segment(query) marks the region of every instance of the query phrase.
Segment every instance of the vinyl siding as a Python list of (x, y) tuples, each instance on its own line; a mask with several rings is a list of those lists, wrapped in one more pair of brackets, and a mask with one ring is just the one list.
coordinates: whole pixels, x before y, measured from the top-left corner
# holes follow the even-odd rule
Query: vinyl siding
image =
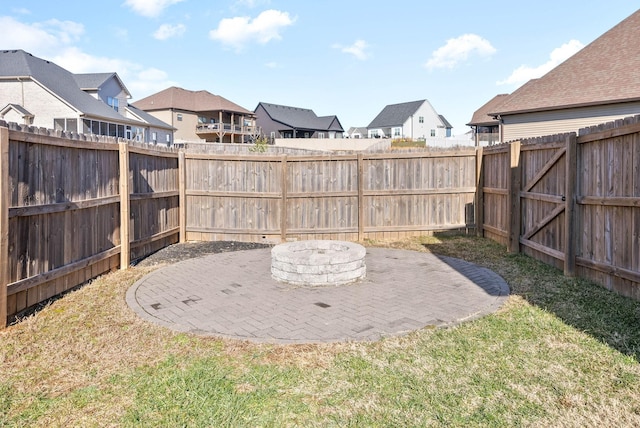
[(640, 114), (640, 102), (624, 103), (562, 110), (545, 112), (540, 112), (503, 116), (503, 141), (505, 142), (527, 138), (558, 134), (560, 133), (575, 132), (582, 128), (612, 121), (626, 117)]

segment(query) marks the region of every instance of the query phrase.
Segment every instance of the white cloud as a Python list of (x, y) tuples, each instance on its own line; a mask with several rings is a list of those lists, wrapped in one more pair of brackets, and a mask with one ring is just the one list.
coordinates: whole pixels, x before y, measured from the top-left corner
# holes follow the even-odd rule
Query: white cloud
[(251, 8), (255, 8), (259, 6), (264, 4), (265, 5), (270, 3), (270, 0), (237, 0), (233, 7), (234, 8), (242, 7)]
[(270, 61), (272, 62), (267, 62), (265, 65), (265, 67), (272, 69), (275, 69), (280, 67), (278, 63), (274, 61)]
[(74, 73), (116, 72), (125, 84), (134, 97), (138, 99), (171, 86), (177, 85), (177, 83), (169, 80), (167, 73), (154, 67), (146, 68), (139, 64), (121, 59), (95, 56), (86, 53), (75, 47), (69, 47), (60, 54), (49, 59), (56, 64)]
[(17, 14), (27, 15), (31, 14), (31, 11), (29, 9), (23, 8), (15, 8), (11, 10)]
[(242, 49), (244, 45), (250, 42), (255, 41), (261, 44), (265, 44), (272, 40), (280, 40), (282, 29), (293, 24), (296, 18), (291, 18), (287, 12), (283, 12), (276, 10), (266, 10), (252, 20), (250, 17), (241, 17), (227, 18), (220, 21), (217, 29), (210, 31), (209, 35), (211, 39), (220, 41), (222, 43), (234, 47), (238, 50)]
[(366, 51), (369, 46), (364, 40), (356, 40), (352, 45), (348, 46), (344, 46), (337, 44), (333, 45), (333, 47), (341, 50), (341, 52), (353, 55), (360, 60), (365, 60), (370, 56)]
[(430, 58), (425, 65), (427, 69), (444, 68), (453, 68), (460, 63), (466, 61), (472, 54), (481, 57), (489, 57), (497, 51), (489, 41), (475, 34), (465, 34), (456, 38), (447, 40), (446, 44), (433, 52)]
[(110, 72), (117, 72), (133, 95), (142, 97), (177, 84), (168, 79), (166, 73), (155, 68), (146, 68), (142, 65), (122, 59), (90, 55), (73, 44), (84, 35), (84, 27), (80, 24), (70, 21), (51, 20), (39, 23), (27, 24), (6, 16), (0, 16), (0, 37), (3, 41), (3, 49), (22, 49), (40, 58), (51, 61), (57, 65), (73, 73)]
[(124, 5), (132, 9), (136, 13), (143, 16), (148, 17), (156, 17), (160, 15), (166, 8), (172, 5), (180, 2), (185, 0), (125, 0)]
[(48, 50), (53, 49), (61, 44), (60, 40), (55, 35), (48, 32), (41, 25), (35, 24), (26, 24), (7, 16), (2, 16), (0, 19), (0, 38), (2, 41), (3, 49), (22, 49), (35, 55)]
[(550, 55), (549, 60), (545, 63), (536, 67), (533, 67), (522, 65), (513, 71), (510, 76), (503, 80), (497, 82), (497, 85), (518, 85), (535, 78), (541, 77), (584, 47), (582, 43), (574, 39), (553, 50)]
[(186, 27), (182, 24), (173, 25), (169, 24), (163, 24), (154, 32), (153, 37), (158, 40), (166, 40), (173, 37), (181, 36), (186, 31)]

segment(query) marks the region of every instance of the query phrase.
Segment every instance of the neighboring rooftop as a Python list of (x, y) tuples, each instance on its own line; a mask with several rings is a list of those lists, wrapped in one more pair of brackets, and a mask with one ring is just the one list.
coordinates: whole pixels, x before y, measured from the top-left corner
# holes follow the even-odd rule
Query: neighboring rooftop
[(414, 114), (426, 100), (418, 100), (420, 101), (415, 101), (388, 105), (384, 107), (382, 111), (378, 114), (368, 126), (368, 128), (378, 128), (398, 126), (402, 126), (410, 116)]
[(0, 77), (9, 77), (13, 78), (20, 77), (31, 78), (43, 85), (75, 109), (88, 115), (119, 121), (127, 120), (106, 104), (97, 100), (79, 87), (75, 75), (53, 63), (36, 57), (29, 53), (22, 50), (2, 50), (0, 54)]
[(640, 100), (640, 42), (640, 9), (568, 59), (537, 80), (530, 81), (511, 94), (504, 102), (490, 111), (489, 114), (510, 114), (607, 104)]
[(489, 113), (495, 111), (496, 107), (505, 101), (509, 94), (499, 94), (490, 100), (477, 110), (475, 111), (471, 120), (466, 126), (494, 126), (498, 125), (498, 120), (493, 118)]
[(173, 109), (195, 112), (218, 111), (222, 111), (250, 115), (254, 113), (218, 95), (215, 95), (205, 90), (193, 91), (177, 87), (171, 87), (133, 103), (134, 106), (145, 111), (151, 111)]
[(280, 105), (262, 102), (260, 102), (256, 110), (261, 106), (273, 121), (295, 128), (299, 128), (310, 129), (344, 131), (335, 115), (318, 117), (312, 110), (303, 108)]

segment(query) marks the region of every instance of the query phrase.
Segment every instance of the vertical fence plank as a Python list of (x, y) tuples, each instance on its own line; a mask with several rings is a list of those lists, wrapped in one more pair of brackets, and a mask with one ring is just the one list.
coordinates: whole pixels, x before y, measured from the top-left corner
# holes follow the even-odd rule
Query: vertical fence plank
[(361, 242), (364, 240), (364, 181), (363, 177), (364, 171), (364, 158), (362, 153), (357, 154), (357, 193), (358, 191), (357, 200), (357, 211), (358, 233), (358, 241)]
[(288, 210), (287, 195), (288, 168), (287, 161), (287, 155), (282, 156), (281, 167), (282, 168), (281, 175), (281, 192), (282, 198), (281, 202), (280, 223), (281, 241), (285, 242), (287, 238), (287, 214)]
[(9, 225), (8, 210), (9, 212), (9, 133), (8, 128), (2, 127), (0, 130), (0, 329), (6, 327), (7, 319), (7, 288), (9, 280), (8, 247)]
[(519, 241), (521, 226), (521, 203), (520, 199), (521, 183), (522, 178), (521, 174), (520, 151), (521, 145), (520, 141), (515, 141), (510, 144), (510, 176), (508, 184), (508, 196), (509, 200), (508, 207), (509, 212), (508, 215), (509, 220), (508, 249), (510, 253), (519, 253), (520, 247)]
[(564, 275), (572, 277), (576, 275), (576, 251), (577, 245), (576, 238), (578, 234), (576, 227), (576, 203), (577, 197), (576, 193), (577, 185), (577, 141), (575, 132), (567, 135), (566, 158), (566, 169), (565, 214), (564, 236), (565, 248)]
[(186, 242), (186, 222), (187, 216), (186, 209), (187, 211), (186, 192), (186, 159), (184, 149), (179, 152), (178, 164), (179, 186), (179, 225), (180, 229), (179, 238), (180, 243)]
[(474, 214), (474, 221), (476, 229), (476, 234), (481, 237), (485, 234), (483, 232), (484, 218), (484, 195), (483, 190), (484, 184), (483, 151), (483, 147), (477, 147), (476, 154), (476, 192)]
[(128, 144), (125, 142), (119, 142), (119, 160), (120, 172), (119, 176), (120, 202), (120, 219), (121, 225), (120, 229), (121, 235), (121, 239), (120, 268), (123, 270), (128, 269), (130, 262), (130, 198), (129, 175), (129, 155)]

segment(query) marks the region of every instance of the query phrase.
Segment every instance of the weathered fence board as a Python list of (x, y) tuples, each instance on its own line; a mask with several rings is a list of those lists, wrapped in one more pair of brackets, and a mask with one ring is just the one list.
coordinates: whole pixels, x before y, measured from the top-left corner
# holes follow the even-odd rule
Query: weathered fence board
[(475, 150), (461, 152), (362, 154), (358, 155), (276, 156), (208, 154), (185, 154), (185, 197), (186, 239), (219, 239), (223, 236), (228, 239), (273, 242), (292, 239), (377, 239), (403, 236), (441, 230), (471, 228), (470, 215), (475, 193)]
[[(178, 240), (178, 187), (177, 152), (157, 151), (131, 145), (130, 141), (118, 144), (115, 139), (73, 135), (41, 129), (27, 129), (11, 124), (9, 128), (0, 127), (6, 159), (0, 171), (0, 182), (5, 190), (0, 197), (0, 247), (2, 251), (0, 306), (3, 310), (0, 315), (3, 325), (6, 320), (45, 300), (79, 285), (119, 266), (122, 252), (134, 248), (134, 257), (141, 257)], [(121, 171), (122, 152), (132, 159), (131, 170)], [(131, 203), (132, 208), (129, 221), (121, 222), (123, 209)], [(121, 195), (121, 184), (126, 182), (134, 193)], [(122, 236), (127, 236), (127, 245), (122, 245)], [(130, 235), (127, 231), (129, 224), (133, 226)], [(1, 246), (6, 241), (6, 252)]]

